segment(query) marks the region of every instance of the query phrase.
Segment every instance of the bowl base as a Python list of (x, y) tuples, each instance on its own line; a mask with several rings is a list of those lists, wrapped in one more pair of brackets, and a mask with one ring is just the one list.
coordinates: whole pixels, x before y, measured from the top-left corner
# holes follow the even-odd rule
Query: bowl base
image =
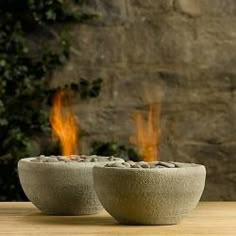
[(175, 225), (179, 224), (184, 217), (185, 217), (184, 215), (180, 215), (180, 216), (167, 217), (163, 217), (152, 219), (148, 219), (148, 218), (144, 220), (143, 219), (141, 220), (137, 219), (133, 220), (119, 219), (116, 217), (116, 218), (120, 224), (127, 225), (160, 225), (158, 226), (165, 225)]
[(59, 210), (58, 208), (56, 209), (43, 209), (36, 206), (42, 213), (47, 215), (62, 216), (74, 216), (91, 215), (96, 214), (103, 210), (103, 208), (98, 206), (99, 207), (93, 207), (81, 209), (67, 210)]

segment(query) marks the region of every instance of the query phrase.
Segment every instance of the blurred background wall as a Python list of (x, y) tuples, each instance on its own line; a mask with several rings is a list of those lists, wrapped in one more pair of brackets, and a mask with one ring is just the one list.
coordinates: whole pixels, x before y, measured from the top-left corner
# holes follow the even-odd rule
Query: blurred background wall
[(75, 81), (79, 78), (84, 77), (94, 79), (100, 76), (103, 80), (102, 90), (99, 98), (90, 103), (87, 102), (73, 105), (79, 117), (81, 128), (86, 131), (86, 135), (81, 139), (83, 149), (87, 150), (90, 143), (95, 140), (109, 141), (113, 139), (119, 143), (129, 143), (129, 137), (134, 131), (135, 125), (131, 115), (137, 109), (145, 111), (149, 102), (146, 90), (153, 99), (160, 96), (162, 101), (161, 124), (162, 135), (161, 139), (160, 156), (162, 160), (171, 160), (201, 163), (207, 166), (207, 183), (203, 198), (209, 200), (236, 200), (236, 66), (236, 2), (232, 0), (103, 0), (90, 1), (90, 7), (101, 14), (100, 19), (90, 24), (83, 25), (73, 29), (73, 47), (75, 51), (70, 62), (65, 68), (54, 76), (54, 83), (63, 83), (67, 80)]
[(129, 145), (129, 138), (134, 132), (135, 126), (133, 115), (136, 110), (141, 110), (146, 115), (150, 102), (161, 102), (161, 131), (160, 158), (165, 161), (169, 160), (202, 163), (207, 167), (207, 181), (202, 200), (236, 200), (236, 194), (236, 58), (236, 1), (232, 0), (97, 0), (88, 0), (85, 7), (99, 15), (97, 18), (77, 26), (73, 26), (70, 32), (71, 40), (71, 56), (69, 62), (62, 68), (53, 73), (51, 87), (61, 86), (68, 83), (74, 83), (84, 78), (92, 80), (99, 78), (103, 80), (100, 96), (94, 100), (84, 101), (73, 98), (73, 108), (76, 112), (83, 135), (80, 141), (80, 145), (83, 153), (91, 153), (91, 145), (94, 141), (105, 142), (112, 142), (122, 145)]

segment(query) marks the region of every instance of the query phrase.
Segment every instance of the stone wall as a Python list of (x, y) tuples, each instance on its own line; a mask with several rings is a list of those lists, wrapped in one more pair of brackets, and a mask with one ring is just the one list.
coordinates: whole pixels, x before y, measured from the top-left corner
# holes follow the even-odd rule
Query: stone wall
[(90, 0), (89, 7), (99, 13), (100, 17), (96, 20), (73, 29), (72, 36), (73, 42), (71, 62), (54, 76), (54, 84), (77, 81), (81, 78), (94, 79), (100, 77), (104, 80), (100, 98), (84, 102), (74, 99), (74, 108), (78, 115), (81, 127), (86, 135), (81, 142), (84, 152), (88, 151), (89, 144), (94, 140), (106, 141), (113, 140), (126, 145), (129, 141), (129, 137), (134, 131), (135, 126), (132, 117), (133, 112), (137, 109), (147, 110), (147, 103), (161, 98), (162, 103), (161, 122), (162, 135), (160, 152), (162, 160), (171, 160), (201, 163), (207, 166), (207, 182), (203, 200), (236, 200), (236, 51), (236, 0)]

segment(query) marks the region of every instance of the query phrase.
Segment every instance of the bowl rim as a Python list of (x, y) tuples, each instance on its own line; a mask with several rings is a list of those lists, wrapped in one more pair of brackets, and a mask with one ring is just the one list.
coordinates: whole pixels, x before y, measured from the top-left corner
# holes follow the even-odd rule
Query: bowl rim
[[(26, 163), (30, 165), (37, 165), (46, 166), (50, 165), (65, 166), (90, 166), (99, 165), (103, 165), (107, 163), (121, 162), (125, 162), (124, 161), (122, 158), (114, 157), (115, 160), (100, 161), (92, 162), (87, 162), (69, 161), (64, 161), (46, 162), (42, 162), (38, 161), (33, 162), (32, 160), (34, 160), (38, 157), (29, 157), (25, 158), (21, 158), (18, 162), (18, 165), (23, 163), (26, 164)], [(98, 156), (101, 157), (108, 157), (106, 156)], [(44, 156), (47, 157), (51, 157), (49, 156)]]
[[(177, 162), (183, 164), (188, 164), (185, 166), (169, 168), (168, 167), (164, 168), (130, 168), (124, 167), (126, 168), (118, 167), (113, 167), (97, 166), (99, 165), (93, 167), (94, 171), (95, 169), (112, 170), (123, 172), (127, 171), (134, 172), (153, 172), (157, 173), (164, 172), (175, 172), (179, 171), (195, 169), (204, 168), (206, 172), (206, 168), (205, 166), (201, 164), (191, 163), (181, 162)], [(188, 165), (191, 164), (193, 165)]]

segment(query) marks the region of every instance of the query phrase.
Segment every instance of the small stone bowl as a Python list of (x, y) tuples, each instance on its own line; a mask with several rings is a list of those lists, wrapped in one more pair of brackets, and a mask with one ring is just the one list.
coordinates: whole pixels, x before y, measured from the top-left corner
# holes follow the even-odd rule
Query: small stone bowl
[(166, 225), (177, 224), (197, 206), (204, 189), (206, 173), (205, 166), (197, 164), (179, 163), (180, 168), (162, 168), (146, 169), (107, 167), (94, 167), (93, 170), (94, 185), (98, 198), (106, 210), (119, 222), (123, 224), (161, 225)]
[[(93, 187), (92, 169), (94, 165), (103, 165), (110, 162), (104, 157), (104, 161), (94, 162), (61, 161), (52, 161), (56, 158), (44, 157), (49, 159), (47, 162), (41, 161), (37, 161), (37, 158), (29, 158), (21, 159), (18, 163), (18, 169), (20, 181), (24, 191), (29, 200), (39, 209), (43, 212), (50, 215), (77, 215), (94, 214), (103, 209), (97, 197)], [(113, 158), (113, 162), (121, 162), (124, 160), (117, 158)]]

